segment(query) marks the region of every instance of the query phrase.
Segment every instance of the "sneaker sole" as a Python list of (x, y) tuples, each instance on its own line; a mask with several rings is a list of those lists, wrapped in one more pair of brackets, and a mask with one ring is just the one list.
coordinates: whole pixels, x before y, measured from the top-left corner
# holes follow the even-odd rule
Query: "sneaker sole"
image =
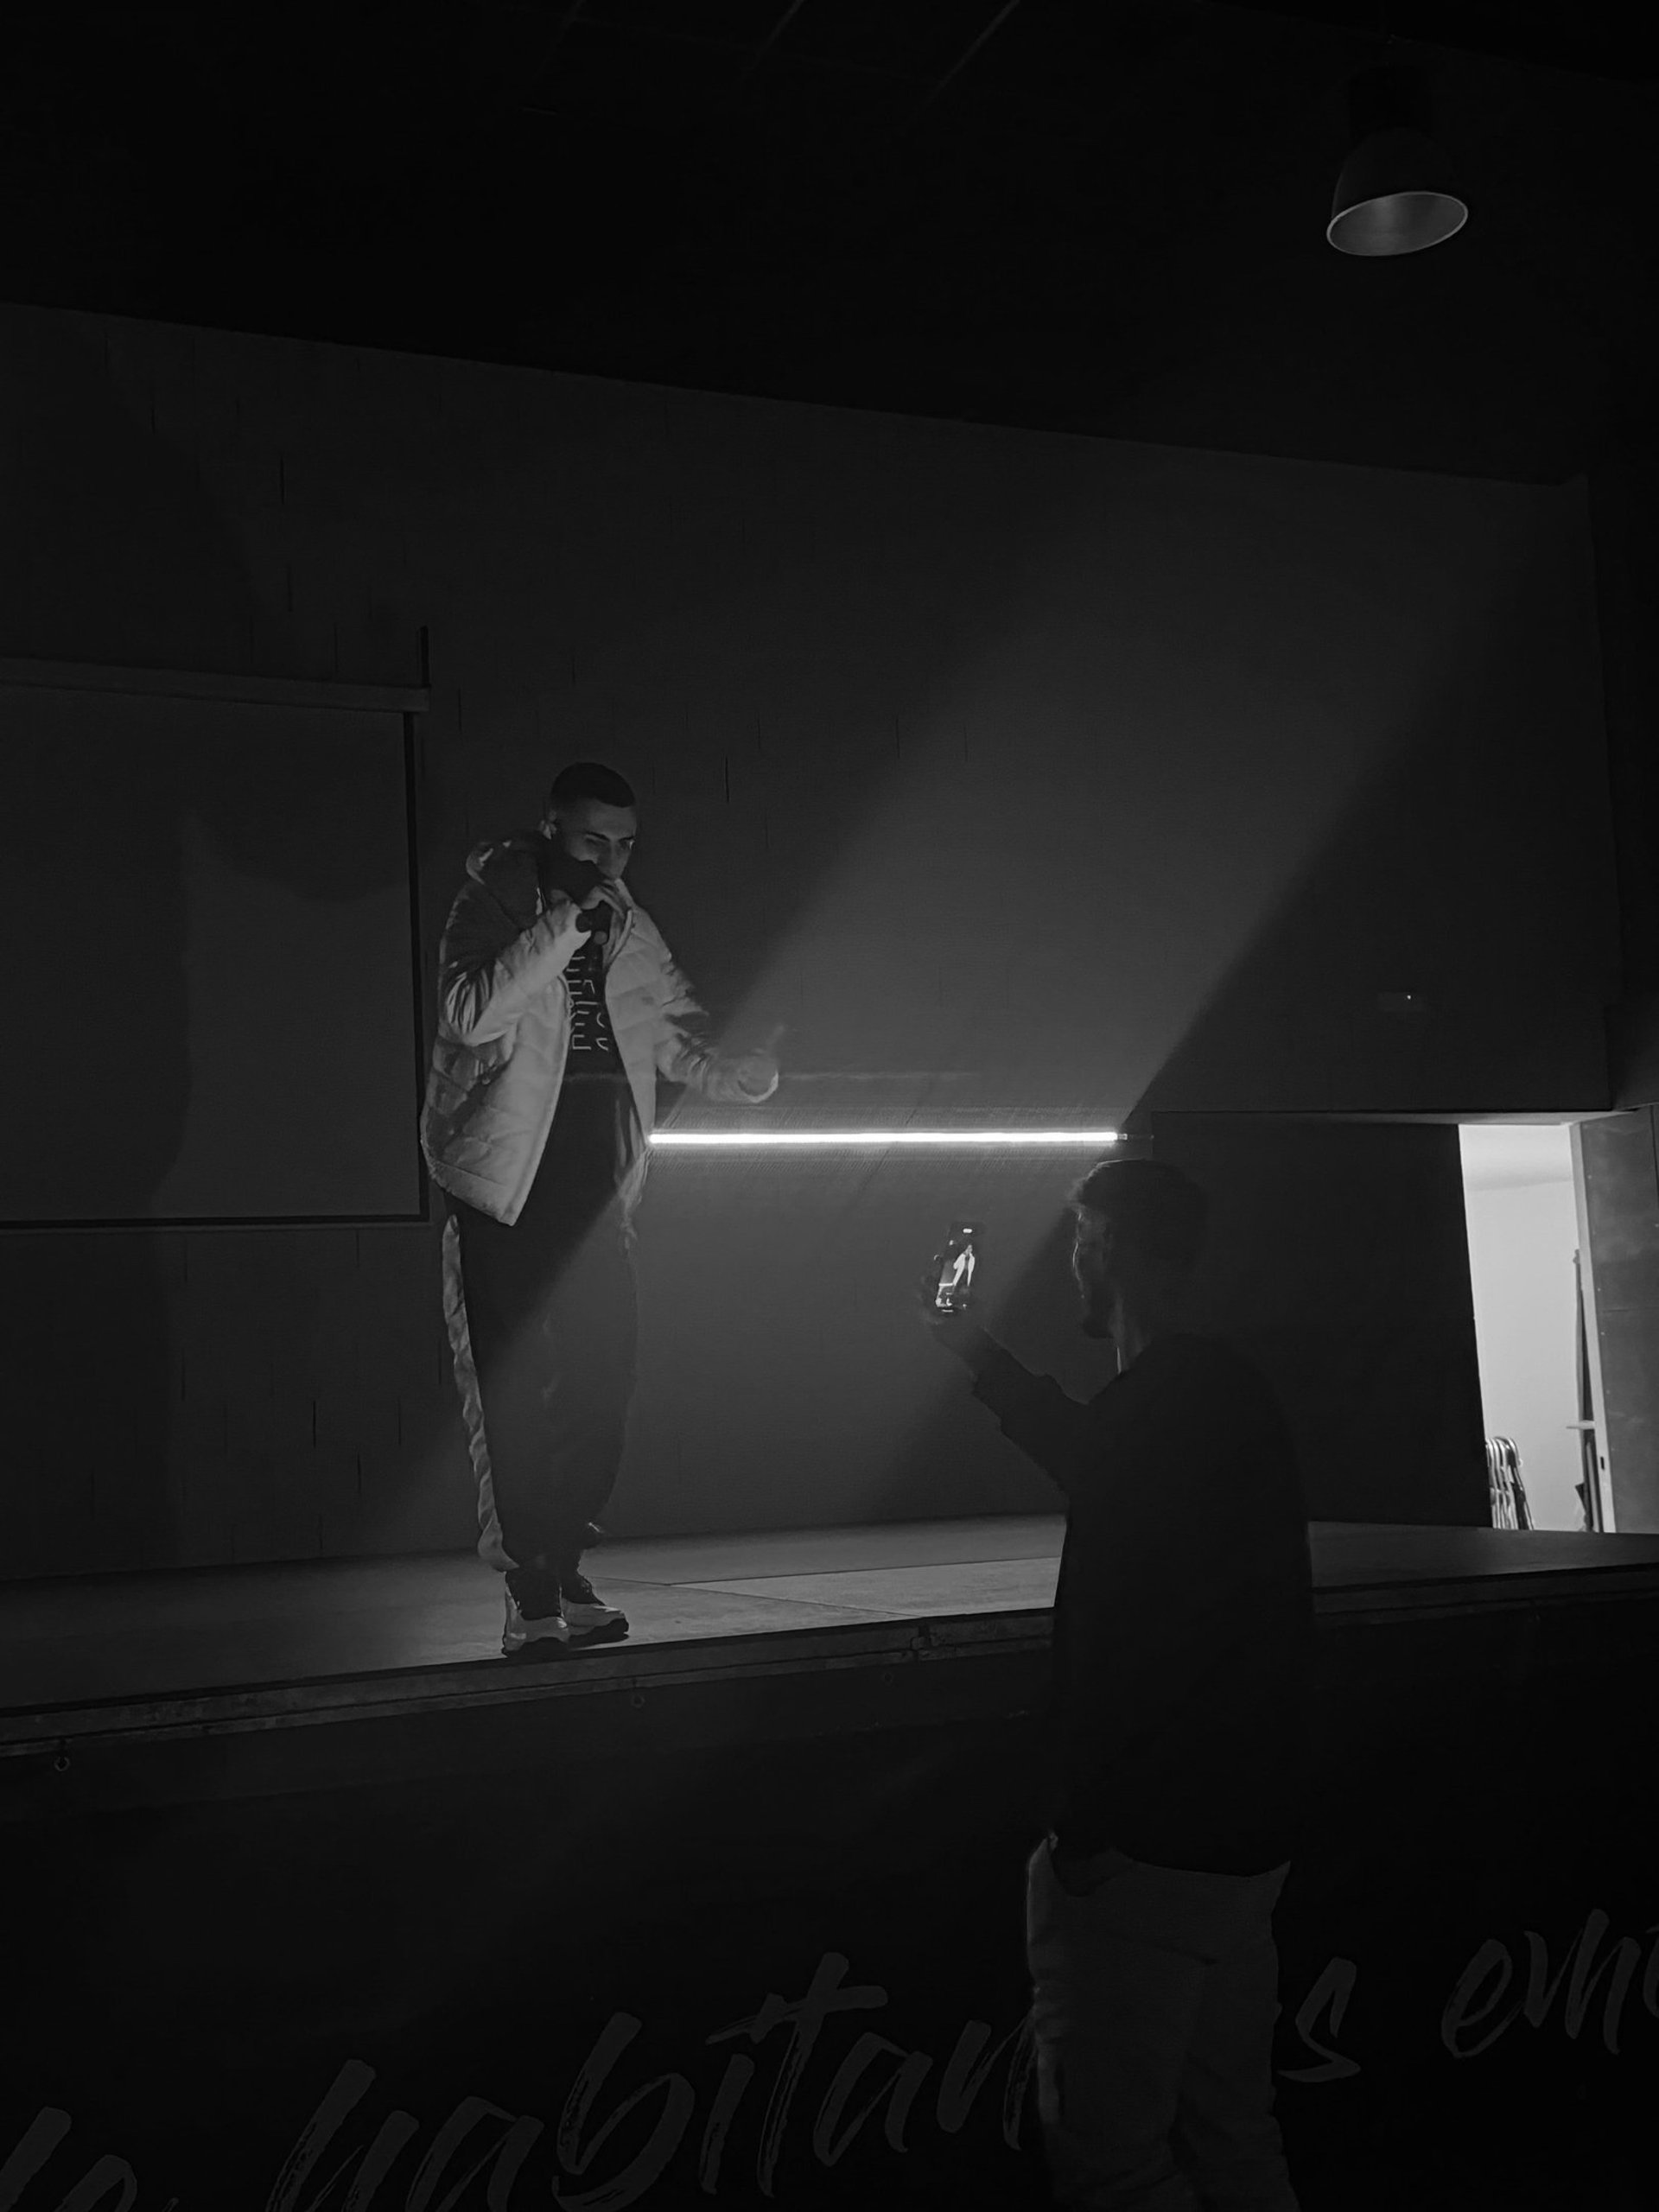
[(572, 1635), (577, 1637), (594, 1630), (620, 1628), (625, 1633), (628, 1625), (621, 1609), (601, 1605), (592, 1606), (567, 1603), (564, 1609), (564, 1618)]
[(503, 1641), (501, 1650), (504, 1658), (518, 1660), (540, 1657), (567, 1656), (595, 1644), (625, 1640), (630, 1632), (627, 1620), (620, 1618), (585, 1630), (572, 1626), (568, 1636), (563, 1637), (550, 1635), (526, 1638), (518, 1644)]
[(619, 1615), (613, 1619), (585, 1628), (574, 1621), (571, 1624), (573, 1646), (587, 1647), (596, 1643), (613, 1642), (626, 1639), (629, 1634), (629, 1624), (626, 1618)]

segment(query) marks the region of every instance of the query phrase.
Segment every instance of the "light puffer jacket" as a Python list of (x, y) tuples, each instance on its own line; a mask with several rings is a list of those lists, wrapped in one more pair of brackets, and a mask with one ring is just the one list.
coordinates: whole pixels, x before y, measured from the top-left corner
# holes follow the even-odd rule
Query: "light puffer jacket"
[[(465, 1203), (509, 1225), (517, 1220), (528, 1198), (554, 1120), (568, 1053), (571, 1011), (563, 969), (583, 939), (574, 902), (542, 887), (545, 838), (535, 833), (478, 847), (467, 861), (467, 880), (452, 906), (440, 950), (439, 1017), (420, 1131), (432, 1181)], [(631, 1213), (645, 1184), (658, 1076), (717, 1101), (755, 1104), (766, 1095), (743, 1090), (731, 1065), (699, 1040), (702, 1012), (653, 924), (620, 884), (626, 912), (613, 918), (605, 956), (605, 996), (637, 1114), (617, 1179), (626, 1213)]]

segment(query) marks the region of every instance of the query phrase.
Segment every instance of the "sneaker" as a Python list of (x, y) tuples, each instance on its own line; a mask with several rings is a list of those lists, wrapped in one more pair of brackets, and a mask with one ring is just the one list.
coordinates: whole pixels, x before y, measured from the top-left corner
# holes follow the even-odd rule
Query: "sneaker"
[(551, 1577), (529, 1570), (512, 1570), (505, 1578), (505, 1619), (502, 1640), (503, 1656), (512, 1656), (537, 1643), (568, 1647), (572, 1639), (572, 1629), (563, 1611), (558, 1585)]
[(629, 1632), (627, 1619), (620, 1609), (605, 1604), (598, 1596), (589, 1580), (579, 1570), (562, 1570), (559, 1580), (563, 1616), (571, 1637), (585, 1643), (623, 1639)]

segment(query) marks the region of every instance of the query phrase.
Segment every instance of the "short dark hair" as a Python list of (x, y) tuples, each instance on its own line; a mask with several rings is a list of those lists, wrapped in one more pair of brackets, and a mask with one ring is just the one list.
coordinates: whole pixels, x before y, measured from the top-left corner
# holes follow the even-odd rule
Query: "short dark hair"
[(582, 800), (590, 800), (619, 808), (634, 809), (638, 804), (633, 790), (616, 771), (596, 762), (578, 762), (564, 767), (556, 777), (548, 792), (547, 807), (550, 812)]
[(1205, 1193), (1180, 1170), (1163, 1161), (1108, 1158), (1096, 1164), (1074, 1186), (1069, 1201), (1075, 1211), (1098, 1213), (1109, 1222), (1135, 1257), (1161, 1288), (1179, 1289), (1192, 1274), (1203, 1245), (1210, 1207)]

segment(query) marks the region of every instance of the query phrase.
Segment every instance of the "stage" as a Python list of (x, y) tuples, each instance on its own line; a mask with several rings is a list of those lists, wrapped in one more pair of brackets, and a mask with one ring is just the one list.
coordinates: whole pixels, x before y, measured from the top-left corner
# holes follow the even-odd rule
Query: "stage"
[[(621, 1542), (601, 1546), (588, 1563), (604, 1594), (630, 1615), (626, 1643), (500, 1656), (500, 1579), (470, 1554), (275, 1565), (12, 1584), (0, 1606), (0, 1761), (48, 1759), (59, 1776), (73, 1771), (78, 1754), (344, 1724), (370, 1725), (550, 1703), (591, 1725), (595, 1700), (639, 1713), (642, 1698), (772, 1684), (766, 1725), (788, 1726), (782, 1684), (798, 1681), (803, 1727), (821, 1723), (829, 1675), (846, 1726), (1021, 1710), (1039, 1702), (1063, 1519), (1037, 1516)], [(1317, 1611), (1325, 1625), (1361, 1627), (1659, 1595), (1659, 1537), (1319, 1522), (1312, 1529)], [(262, 1784), (276, 1777), (270, 1758), (260, 1762)]]
[[(1045, 2202), (1023, 2038), (1022, 1865), (1045, 1821), (1049, 1616), (1062, 1524), (1032, 1517), (605, 1545), (591, 1570), (633, 1619), (630, 1641), (571, 1655), (502, 1660), (498, 1578), (466, 1555), (11, 1585), (0, 1608), (0, 1769), (11, 2005), (0, 2112), (0, 2183), (14, 2145), (60, 2144), (22, 2209), (55, 2202), (101, 2158), (124, 2161), (147, 2202), (307, 2210), (351, 2161), (365, 2203), (669, 2205), (1007, 2207)], [(1281, 1914), (1280, 2107), (1306, 2211), (1639, 2202), (1649, 2075), (1659, 2050), (1659, 1789), (1646, 1751), (1659, 1684), (1659, 1538), (1323, 1523), (1313, 1529), (1319, 1625), (1315, 1787)]]

